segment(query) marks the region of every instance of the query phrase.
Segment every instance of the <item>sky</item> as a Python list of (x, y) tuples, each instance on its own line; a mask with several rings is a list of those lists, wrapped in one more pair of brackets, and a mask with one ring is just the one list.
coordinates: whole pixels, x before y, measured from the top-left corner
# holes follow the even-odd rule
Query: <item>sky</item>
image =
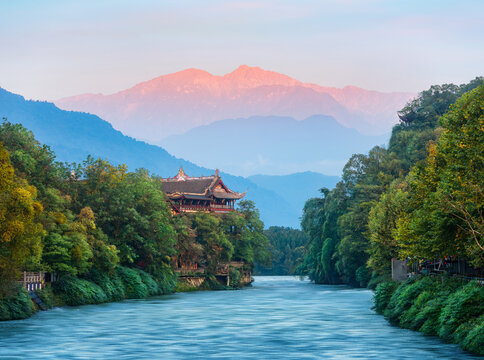
[(462, 83), (484, 73), (484, 1), (410, 0), (375, 0), (221, 1), (97, 0), (93, 1), (49, 0), (0, 0), (0, 87), (33, 99), (51, 100), (83, 93), (113, 93), (158, 76), (190, 68), (199, 68), (217, 75), (229, 73), (242, 64), (280, 72), (302, 81), (337, 87), (354, 85), (373, 90), (418, 92), (438, 83)]

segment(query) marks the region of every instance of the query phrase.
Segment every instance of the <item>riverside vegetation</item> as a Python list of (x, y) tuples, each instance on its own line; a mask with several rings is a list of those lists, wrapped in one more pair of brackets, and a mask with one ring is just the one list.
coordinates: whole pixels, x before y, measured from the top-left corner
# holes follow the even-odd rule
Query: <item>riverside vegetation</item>
[[(221, 216), (201, 213), (173, 217), (166, 203), (160, 180), (142, 169), (130, 173), (125, 165), (113, 165), (104, 160), (88, 157), (83, 164), (69, 164), (56, 162), (54, 154), (49, 147), (36, 141), (33, 134), (19, 124), (12, 124), (5, 119), (0, 127), (0, 320), (22, 319), (31, 315), (36, 310), (26, 290), (17, 282), (22, 270), (55, 272), (61, 278), (37, 293), (46, 306), (94, 304), (170, 293), (177, 290), (177, 277), (172, 266), (177, 256), (194, 256), (206, 270), (206, 286), (226, 289), (215, 281), (214, 274), (218, 266), (232, 260), (244, 262), (249, 269), (255, 261), (262, 263), (271, 261), (268, 249), (268, 240), (263, 231), (264, 226), (253, 203), (249, 201), (240, 202), (238, 211)], [(239, 287), (238, 269), (230, 269), (231, 277), (230, 289)]]
[(302, 230), (286, 227), (276, 226), (272, 226), (264, 231), (269, 240), (269, 250), (272, 255), (272, 262), (268, 264), (257, 263), (255, 264), (254, 273), (257, 275), (298, 275), (297, 265), (304, 259), (305, 251), (305, 246), (307, 242), (306, 234)]
[(464, 283), (450, 279), (414, 278), (400, 285), (391, 282), (391, 258), (408, 259), (410, 264), (426, 259), (433, 260), (459, 256), (476, 269), (484, 267), (484, 192), (484, 81), (482, 77), (460, 86), (449, 84), (433, 86), (408, 103), (398, 114), (401, 121), (394, 128), (387, 148), (376, 146), (366, 155), (357, 153), (351, 157), (344, 168), (341, 182), (333, 189), (321, 189), (322, 197), (308, 200), (305, 205), (301, 225), (309, 240), (304, 261), (299, 265), (299, 271), (306, 274), (316, 283), (331, 284), (342, 283), (375, 289), (375, 308), (394, 324), (441, 337), (445, 340), (459, 343), (464, 349), (484, 355), (484, 287), (476, 283)]
[(446, 341), (457, 343), (464, 349), (479, 354), (484, 354), (484, 286), (475, 282), (469, 282), (456, 279), (425, 276), (412, 278), (401, 284), (393, 282), (383, 282), (377, 286), (374, 297), (375, 309), (378, 313), (382, 314), (393, 324), (405, 328), (422, 332), (427, 335), (439, 336)]
[[(0, 214), (3, 218), (0, 243), (1, 285), (0, 318), (23, 318), (32, 312), (32, 303), (24, 290), (13, 286), (13, 269), (43, 269), (63, 274), (62, 279), (38, 294), (46, 304), (68, 304), (93, 303), (174, 291), (176, 286), (172, 265), (173, 256), (182, 254), (199, 257), (208, 269), (214, 269), (218, 263), (232, 259), (260, 263), (271, 261), (267, 248), (267, 235), (271, 240), (271, 252), (280, 271), (306, 274), (317, 283), (366, 286), (375, 290), (375, 309), (396, 325), (440, 336), (445, 340), (458, 343), (465, 349), (483, 355), (484, 331), (484, 306), (483, 287), (475, 282), (465, 282), (449, 277), (415, 277), (401, 284), (390, 281), (390, 259), (405, 258), (414, 261), (460, 255), (476, 268), (482, 267), (484, 262), (482, 247), (483, 216), (484, 142), (484, 89), (482, 77), (467, 84), (433, 86), (399, 112), (401, 123), (394, 127), (388, 148), (376, 147), (367, 155), (357, 154), (351, 157), (344, 169), (342, 179), (333, 190), (321, 189), (322, 197), (308, 200), (304, 208), (302, 227), (308, 239), (304, 257), (300, 244), (304, 241), (300, 234), (284, 228), (272, 228), (264, 232), (253, 203), (241, 203), (241, 216), (216, 217), (206, 214), (181, 217), (170, 217), (158, 181), (143, 169), (131, 174), (123, 167), (90, 158), (82, 165), (57, 164), (51, 151), (33, 140), (33, 135), (21, 127), (4, 122), (0, 132), (0, 173), (1, 181)], [(190, 235), (191, 230), (197, 230), (196, 238)]]

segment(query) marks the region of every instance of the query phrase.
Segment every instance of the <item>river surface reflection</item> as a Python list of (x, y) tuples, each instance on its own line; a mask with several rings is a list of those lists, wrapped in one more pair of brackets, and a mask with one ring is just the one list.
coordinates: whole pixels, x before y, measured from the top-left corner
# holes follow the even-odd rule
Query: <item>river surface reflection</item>
[(336, 286), (316, 285), (291, 277), (256, 277), (253, 286), (239, 291), (219, 291), (184, 293), (146, 299), (77, 307), (67, 307), (39, 313), (26, 320), (0, 323), (0, 359), (263, 359), (468, 359), (475, 358), (461, 351), (457, 346), (443, 343), (437, 338), (425, 336), (419, 333), (390, 326), (385, 319), (372, 311), (372, 293), (367, 290)]

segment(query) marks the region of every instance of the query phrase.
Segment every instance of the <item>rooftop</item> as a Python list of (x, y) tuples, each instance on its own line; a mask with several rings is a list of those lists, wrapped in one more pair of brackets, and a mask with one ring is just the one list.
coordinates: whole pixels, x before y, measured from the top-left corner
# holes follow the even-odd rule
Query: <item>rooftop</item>
[(208, 197), (213, 196), (217, 198), (232, 199), (240, 199), (244, 197), (246, 193), (239, 193), (228, 189), (222, 181), (217, 168), (215, 174), (210, 176), (192, 177), (188, 176), (184, 171), (182, 167), (180, 167), (178, 174), (170, 178), (161, 179), (163, 191), (168, 195), (175, 197), (195, 198)]

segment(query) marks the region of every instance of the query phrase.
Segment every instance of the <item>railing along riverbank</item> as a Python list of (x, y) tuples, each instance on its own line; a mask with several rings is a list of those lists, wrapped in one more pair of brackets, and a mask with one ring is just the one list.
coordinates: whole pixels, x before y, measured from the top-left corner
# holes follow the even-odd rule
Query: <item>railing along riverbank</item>
[(426, 276), (441, 277), (441, 278), (448, 277), (470, 281), (476, 281), (479, 285), (484, 285), (484, 269), (481, 268), (477, 269), (470, 266), (465, 260), (444, 258), (440, 260), (434, 261), (427, 260), (419, 262), (415, 262), (408, 266), (407, 261), (392, 259), (392, 278), (394, 281), (401, 282), (406, 280), (407, 278), (420, 275)]
[(37, 290), (41, 290), (45, 287), (45, 283), (53, 282), (57, 280), (57, 273), (48, 273), (40, 271), (38, 272), (34, 272), (22, 271), (22, 277), (19, 281), (22, 285), (28, 292), (32, 292)]

